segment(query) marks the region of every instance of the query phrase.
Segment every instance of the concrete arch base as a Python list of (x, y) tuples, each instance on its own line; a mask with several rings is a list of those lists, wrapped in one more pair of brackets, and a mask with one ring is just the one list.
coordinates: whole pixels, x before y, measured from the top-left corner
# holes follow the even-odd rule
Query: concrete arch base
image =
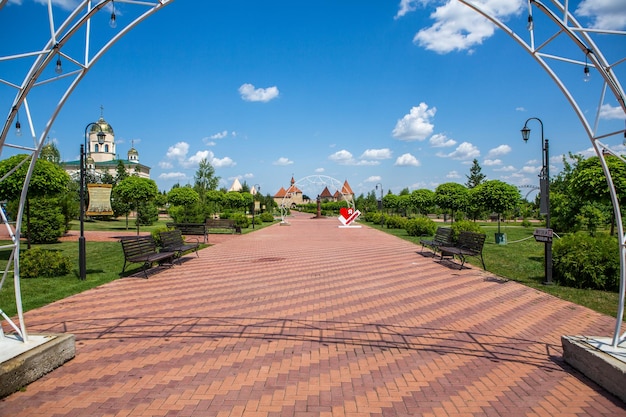
[(626, 403), (626, 348), (622, 347), (615, 349), (611, 348), (611, 339), (603, 337), (571, 336), (562, 336), (563, 357), (566, 362), (590, 379)]
[(0, 398), (3, 398), (24, 387), (75, 357), (75, 338), (73, 334), (43, 334), (41, 335), (30, 335), (26, 343), (22, 342), (17, 336), (7, 335), (0, 342)]

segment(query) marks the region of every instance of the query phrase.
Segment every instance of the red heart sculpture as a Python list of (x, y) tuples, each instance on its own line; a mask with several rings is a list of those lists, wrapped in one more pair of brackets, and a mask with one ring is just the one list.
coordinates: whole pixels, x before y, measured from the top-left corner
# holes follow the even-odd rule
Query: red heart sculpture
[(343, 218), (348, 219), (353, 213), (353, 209), (350, 209), (343, 207), (341, 208), (340, 209), (340, 214)]

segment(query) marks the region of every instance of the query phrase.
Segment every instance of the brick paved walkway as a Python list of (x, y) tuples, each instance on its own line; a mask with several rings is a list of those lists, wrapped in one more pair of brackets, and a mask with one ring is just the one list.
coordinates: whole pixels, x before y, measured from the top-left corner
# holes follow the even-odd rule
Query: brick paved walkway
[(626, 416), (624, 405), (565, 364), (561, 357), (561, 334), (612, 335), (614, 319), (514, 283), (501, 281), (473, 266), (459, 272), (418, 253), (419, 247), (371, 228), (339, 229), (337, 219), (314, 220), (301, 215), (291, 220), (291, 226), (272, 226), (250, 234), (235, 236), (187, 258), (183, 265), (152, 274), (148, 280), (128, 277), (27, 313), (27, 323), (31, 332), (68, 332), (77, 335), (77, 358), (0, 402), (0, 416), (404, 416)]

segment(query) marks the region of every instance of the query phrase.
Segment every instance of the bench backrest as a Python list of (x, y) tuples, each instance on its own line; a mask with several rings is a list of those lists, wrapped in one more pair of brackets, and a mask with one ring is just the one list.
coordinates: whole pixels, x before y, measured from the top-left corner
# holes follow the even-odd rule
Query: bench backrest
[(144, 255), (144, 254), (157, 252), (156, 244), (152, 236), (148, 235), (149, 236), (143, 236), (130, 238), (126, 238), (121, 240), (123, 250), (125, 257), (130, 258), (137, 256)]
[(209, 227), (234, 227), (234, 220), (230, 219), (207, 219), (205, 224)]
[(184, 244), (184, 240), (183, 240), (181, 231), (177, 229), (176, 230), (164, 231), (159, 233), (161, 241), (161, 246), (165, 248), (168, 247), (178, 246)]
[(465, 231), (461, 231), (456, 246), (460, 248), (474, 252), (478, 254), (482, 252), (486, 236), (485, 234), (473, 232)]
[(173, 228), (179, 230), (183, 234), (206, 234), (206, 227), (204, 223), (166, 223), (167, 228)]
[(452, 229), (448, 227), (438, 227), (435, 234), (434, 239), (433, 239), (436, 244), (441, 245), (447, 245), (452, 243)]

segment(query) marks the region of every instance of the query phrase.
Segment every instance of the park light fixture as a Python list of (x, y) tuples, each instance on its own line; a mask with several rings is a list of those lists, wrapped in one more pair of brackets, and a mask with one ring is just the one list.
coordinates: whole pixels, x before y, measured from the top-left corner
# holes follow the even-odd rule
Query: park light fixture
[(55, 73), (61, 75), (63, 71), (62, 64), (60, 57), (61, 56), (57, 56), (57, 59), (55, 69)]
[(15, 135), (19, 137), (20, 136), (22, 135), (21, 126), (21, 124), (19, 120), (19, 111), (17, 114), (17, 120), (15, 126)]
[(84, 233), (85, 209), (86, 170), (86, 166), (87, 160), (86, 155), (89, 151), (88, 142), (88, 129), (92, 126), (97, 126), (99, 130), (97, 134), (97, 141), (100, 145), (104, 144), (106, 136), (100, 124), (95, 122), (91, 122), (85, 127), (84, 144), (81, 144), (80, 151), (80, 225), (79, 248), (79, 280), (86, 280), (86, 241)]
[(115, 4), (113, 0), (111, 4), (112, 4), (111, 10), (112, 10), (110, 18), (109, 25), (113, 29), (117, 27), (116, 17), (115, 10)]
[(545, 230), (546, 237), (541, 239), (545, 244), (544, 252), (545, 262), (545, 278), (544, 285), (552, 285), (552, 232), (550, 228), (550, 198), (549, 183), (550, 179), (549, 174), (549, 148), (548, 139), (544, 139), (543, 125), (542, 121), (538, 118), (533, 117), (526, 120), (523, 128), (521, 129), (522, 139), (527, 143), (530, 137), (531, 130), (527, 125), (529, 121), (534, 120), (539, 121), (541, 128), (542, 164), (542, 169), (539, 176), (540, 180), (540, 214), (545, 215)]

